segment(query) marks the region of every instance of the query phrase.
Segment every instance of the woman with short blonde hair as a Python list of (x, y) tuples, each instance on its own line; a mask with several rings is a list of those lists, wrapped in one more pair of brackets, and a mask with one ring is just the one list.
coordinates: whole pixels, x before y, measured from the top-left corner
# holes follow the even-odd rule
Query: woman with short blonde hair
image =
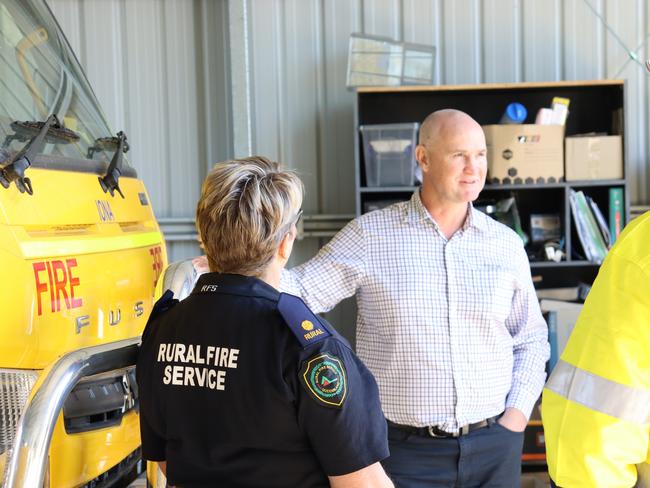
[(201, 241), (208, 259), (210, 270), (214, 272), (231, 273), (259, 276), (271, 260), (282, 239), (298, 218), (303, 195), (303, 184), (294, 171), (281, 169), (279, 164), (259, 156), (218, 163), (205, 179), (196, 213), (196, 221)]
[(313, 314), (298, 297), (278, 292), (280, 276), (292, 250), (304, 189), (296, 174), (261, 156), (218, 163), (205, 179), (197, 209), (197, 227), (212, 271), (201, 276), (191, 294), (179, 304), (166, 292), (156, 305), (144, 333), (137, 365), (143, 458), (160, 462), (173, 486), (210, 487), (214, 486), (247, 487), (317, 488), (329, 485), (336, 488), (387, 488), (393, 486), (379, 463), (388, 456), (386, 422), (382, 413), (375, 380), (348, 345), (327, 322)]

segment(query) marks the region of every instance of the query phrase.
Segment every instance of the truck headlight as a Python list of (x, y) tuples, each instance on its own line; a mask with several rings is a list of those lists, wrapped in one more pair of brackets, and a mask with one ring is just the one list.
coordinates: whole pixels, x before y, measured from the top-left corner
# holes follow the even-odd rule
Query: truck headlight
[(20, 370), (0, 369), (0, 487), (3, 486), (10, 455), (13, 445), (18, 422), (23, 412), (30, 394), (30, 392), (38, 377), (37, 372), (26, 370)]

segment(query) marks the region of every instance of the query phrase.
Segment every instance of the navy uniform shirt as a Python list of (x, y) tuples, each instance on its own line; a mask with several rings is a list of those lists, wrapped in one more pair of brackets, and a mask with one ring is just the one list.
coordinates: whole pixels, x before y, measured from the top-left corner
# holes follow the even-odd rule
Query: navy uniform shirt
[(381, 410), (375, 380), (342, 337), (322, 319), (313, 315), (299, 298), (281, 293), (254, 277), (211, 273), (201, 276), (192, 294), (180, 303), (170, 299), (170, 291), (157, 303), (145, 331), (137, 364), (137, 377), (140, 394), (142, 447), (144, 457), (149, 460), (167, 460), (168, 483), (182, 487), (207, 486), (247, 487), (313, 487), (330, 486), (326, 477), (351, 473), (386, 458), (388, 454), (386, 423)]

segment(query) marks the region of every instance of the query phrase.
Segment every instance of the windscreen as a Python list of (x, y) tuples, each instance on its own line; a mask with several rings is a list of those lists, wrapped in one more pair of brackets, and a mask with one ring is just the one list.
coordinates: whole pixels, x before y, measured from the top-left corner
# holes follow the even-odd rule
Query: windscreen
[(85, 76), (78, 62), (50, 11), (42, 0), (0, 0), (0, 108), (0, 142), (5, 153), (15, 153), (23, 147), (30, 135), (21, 134), (14, 121), (45, 121), (50, 114), (56, 114), (66, 127), (79, 134), (79, 140), (65, 144), (47, 143), (41, 154), (68, 158), (110, 161), (113, 151), (101, 143), (101, 138), (107, 138), (113, 135)]

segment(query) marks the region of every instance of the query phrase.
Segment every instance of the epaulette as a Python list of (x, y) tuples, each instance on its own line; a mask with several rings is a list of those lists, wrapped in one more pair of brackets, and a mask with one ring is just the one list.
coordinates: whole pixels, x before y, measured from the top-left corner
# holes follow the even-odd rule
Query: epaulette
[(179, 300), (175, 299), (172, 291), (168, 289), (163, 294), (156, 302), (153, 307), (142, 335), (143, 340), (148, 332), (150, 324), (152, 323), (155, 318), (168, 310), (172, 308), (179, 303)]
[(327, 326), (322, 322), (318, 318), (299, 297), (281, 292), (278, 302), (278, 310), (293, 333), (300, 343), (303, 349), (311, 345), (319, 342), (333, 335)]

